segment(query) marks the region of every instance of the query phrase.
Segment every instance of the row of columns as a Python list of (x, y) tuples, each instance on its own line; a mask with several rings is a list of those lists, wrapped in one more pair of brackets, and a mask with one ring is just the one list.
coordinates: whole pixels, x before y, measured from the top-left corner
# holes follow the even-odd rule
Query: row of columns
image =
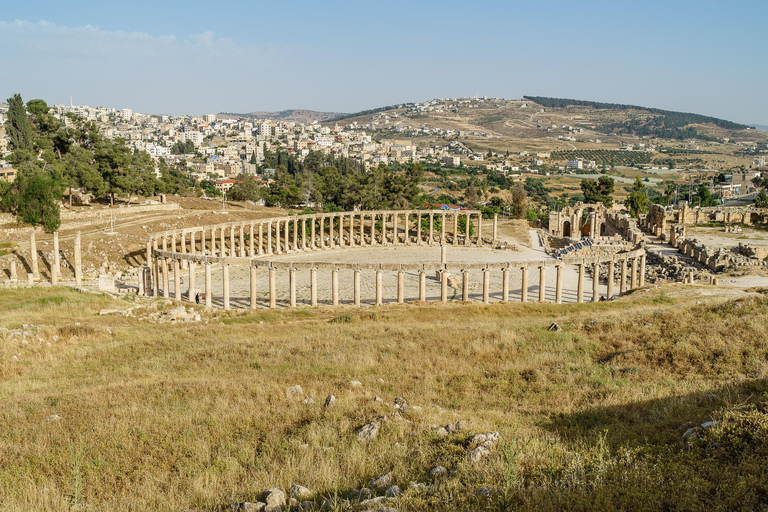
[[(31, 273), (27, 276), (30, 283), (40, 281), (41, 277), (39, 266), (39, 260), (37, 248), (36, 234), (34, 228), (30, 232), (30, 257), (29, 261)], [(59, 231), (53, 232), (53, 260), (51, 263), (51, 268), (50, 277), (52, 285), (57, 285), (62, 275), (61, 270), (61, 255), (59, 239)], [(76, 286), (82, 286), (82, 280), (81, 233), (79, 231), (75, 233), (73, 263)], [(16, 260), (11, 260), (10, 267), (10, 280), (14, 282), (18, 281), (18, 272)]]
[[(464, 245), (469, 245), (473, 238), (471, 231), (474, 227), (478, 243), (483, 244), (483, 221), (481, 213), (456, 211), (434, 212), (396, 212), (353, 212), (312, 216), (299, 216), (282, 219), (272, 219), (245, 224), (193, 229), (159, 237), (162, 250), (185, 254), (204, 255), (218, 257), (254, 257), (266, 254), (276, 254), (341, 247), (388, 245), (410, 245), (411, 234), (415, 232), (417, 245), (440, 243), (447, 243), (447, 223), (453, 221), (452, 244), (457, 246), (462, 235)], [(147, 243), (146, 252), (147, 261), (151, 262), (153, 249), (157, 249), (157, 238), (150, 238)], [(498, 216), (494, 215), (492, 227), (492, 240), (496, 241), (498, 234)], [(428, 219), (428, 230), (422, 229), (422, 219)], [(463, 231), (459, 225), (459, 218), (465, 218)], [(440, 229), (436, 228), (436, 217), (440, 219)], [(248, 241), (246, 245), (246, 230)]]
[[(620, 274), (619, 295), (644, 285), (645, 265), (645, 254), (620, 261)], [(578, 264), (577, 303), (584, 303), (585, 291), (584, 285), (586, 266), (591, 264), (593, 273), (592, 302), (600, 300), (599, 288), (600, 262)], [(230, 263), (224, 262), (222, 268), (223, 306), (225, 310), (231, 309), (229, 274)], [(288, 307), (297, 307), (297, 283), (296, 268), (288, 267), (289, 289)], [(180, 259), (172, 259), (171, 270), (173, 274), (175, 300), (182, 300)], [(276, 268), (272, 266), (268, 268), (269, 282), (269, 308), (277, 308), (276, 277)], [(159, 270), (162, 275), (162, 293), (164, 298), (170, 298), (168, 261), (164, 258), (159, 258)], [(187, 300), (194, 301), (197, 292), (195, 279), (196, 263), (189, 260)], [(257, 306), (257, 267), (250, 266), (250, 308), (254, 310)], [(206, 261), (204, 297), (206, 307), (212, 307), (211, 263)], [(339, 305), (339, 269), (335, 267), (331, 269), (331, 301), (333, 305)], [(310, 267), (310, 306), (318, 306), (317, 268)], [(482, 268), (482, 302), (490, 303), (490, 282), (491, 268)], [(521, 274), (520, 302), (528, 302), (528, 279), (530, 266), (519, 267)], [(562, 304), (563, 276), (564, 265), (556, 265), (555, 303)], [(375, 269), (375, 305), (383, 304), (383, 270)], [(539, 270), (538, 302), (546, 302), (546, 284), (547, 266), (540, 265)], [(606, 299), (614, 296), (616, 263), (609, 260)], [(357, 306), (361, 305), (360, 269), (353, 269), (353, 303)], [(448, 302), (448, 283), (449, 273), (444, 269), (439, 271), (440, 289), (440, 301)], [(405, 303), (405, 272), (400, 268), (397, 272), (397, 303)], [(509, 278), (512, 268), (505, 266), (502, 270), (502, 302), (509, 302)], [(469, 271), (462, 268), (461, 301), (469, 301)], [(419, 301), (426, 301), (426, 270), (419, 268)]]

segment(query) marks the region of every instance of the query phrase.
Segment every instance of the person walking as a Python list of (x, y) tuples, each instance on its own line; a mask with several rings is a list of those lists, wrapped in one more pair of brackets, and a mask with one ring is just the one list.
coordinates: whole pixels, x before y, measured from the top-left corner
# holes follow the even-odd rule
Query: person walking
[(200, 299), (199, 292), (197, 292), (195, 296), (195, 303), (199, 305), (200, 303)]

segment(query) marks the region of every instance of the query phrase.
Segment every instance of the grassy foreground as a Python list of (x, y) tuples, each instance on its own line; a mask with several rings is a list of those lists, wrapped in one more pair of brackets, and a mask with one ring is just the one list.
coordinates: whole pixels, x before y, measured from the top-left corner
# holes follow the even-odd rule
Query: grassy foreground
[[(391, 505), (398, 510), (768, 510), (768, 298), (753, 296), (727, 300), (648, 290), (615, 302), (578, 305), (410, 305), (375, 309), (328, 309), (232, 314), (206, 324), (157, 325), (117, 316), (97, 316), (100, 308), (128, 308), (129, 303), (61, 288), (29, 290), (0, 290), (0, 326), (12, 329), (29, 323), (42, 327), (26, 344), (0, 334), (0, 508), (10, 510), (225, 510), (235, 501), (258, 501), (265, 489), (301, 484), (315, 492), (317, 500), (365, 486), (372, 477), (390, 471), (405, 495)], [(384, 422), (378, 437), (366, 444), (356, 439), (355, 429), (385, 414), (392, 418), (394, 397), (401, 396), (412, 406), (407, 415)], [(486, 461), (467, 461), (467, 440), (472, 434), (499, 430), (502, 442)], [(407, 490), (411, 481), (433, 484), (428, 471), (439, 463), (449, 471), (426, 492)], [(433, 427), (467, 419), (471, 429), (439, 438)], [(721, 422), (684, 441), (684, 431), (711, 419)], [(285, 392), (297, 384), (316, 401), (311, 406)], [(326, 410), (322, 405), (327, 395), (336, 394), (337, 401)], [(546, 330), (554, 320), (563, 328), (558, 333)], [(478, 497), (483, 485), (496, 491)]]

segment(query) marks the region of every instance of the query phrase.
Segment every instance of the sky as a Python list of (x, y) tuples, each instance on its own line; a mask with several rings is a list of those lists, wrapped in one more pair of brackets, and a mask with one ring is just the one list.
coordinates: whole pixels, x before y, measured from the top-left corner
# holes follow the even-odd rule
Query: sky
[(50, 104), (68, 103), (71, 95), (75, 104), (133, 109), (138, 112), (171, 115), (282, 110), (292, 108), (339, 112), (351, 112), (398, 103), (424, 101), (432, 98), (482, 95), (507, 98), (538, 95), (632, 104), (704, 114), (740, 122), (768, 125), (768, 0), (614, 0), (384, 1), (259, 1), (133, 0), (129, 2), (0, 0), (0, 100), (21, 92), (23, 99), (42, 98)]

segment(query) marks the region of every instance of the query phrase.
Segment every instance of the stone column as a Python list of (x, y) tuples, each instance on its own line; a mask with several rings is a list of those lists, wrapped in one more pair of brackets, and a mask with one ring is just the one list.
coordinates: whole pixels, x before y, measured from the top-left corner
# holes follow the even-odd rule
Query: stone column
[(433, 212), (429, 212), (429, 234), (428, 245), (432, 245), (433, 244), (434, 232), (434, 216)]
[(563, 274), (563, 265), (557, 265), (556, 270), (557, 268), (556, 277), (556, 297), (555, 301), (558, 305), (562, 303), (562, 296)]
[(257, 303), (257, 267), (249, 266), (250, 286), (250, 291), (249, 295), (250, 299), (250, 309), (256, 309)]
[(646, 255), (643, 253), (640, 257), (639, 271), (639, 275), (638, 280), (639, 287), (645, 286), (646, 260)]
[(233, 224), (229, 226), (229, 237), (230, 241), (229, 256), (233, 257), (237, 257), (238, 253), (237, 252), (236, 244), (235, 229), (235, 225)]
[(230, 310), (230, 297), (229, 274), (229, 263), (223, 263), (222, 266), (223, 293), (223, 305), (225, 310)]
[(290, 266), (289, 271), (289, 307), (294, 308), (296, 307), (296, 269)]
[(496, 242), (498, 238), (498, 214), (494, 214), (493, 223), (493, 227), (492, 236), (493, 242)]
[(298, 217), (294, 217), (293, 222), (294, 238), (293, 236), (294, 246), (294, 251), (297, 252), (299, 251), (299, 221)]
[(399, 215), (397, 212), (393, 213), (393, 245), (398, 245), (399, 238), (398, 227), (398, 219)]
[(315, 215), (310, 219), (311, 223), (311, 227), (310, 246), (310, 250), (315, 250), (316, 246), (316, 223), (317, 219)]
[(158, 251), (157, 243), (157, 239), (153, 239), (152, 242), (153, 249), (152, 266), (152, 296), (159, 297), (160, 279), (160, 263), (158, 258), (154, 254)]
[(163, 297), (167, 299), (170, 297), (169, 286), (170, 288), (169, 281), (169, 271), (167, 259), (164, 256), (161, 261), (162, 270), (163, 278)]
[(611, 299), (613, 295), (614, 286), (615, 266), (615, 262), (612, 260), (608, 262), (607, 290), (607, 299)]
[(376, 214), (372, 212), (371, 217), (371, 244), (369, 244), (373, 246), (377, 245), (376, 234), (376, 228), (375, 224), (376, 218)]
[(485, 304), (489, 304), (490, 281), (490, 271), (488, 268), (484, 268), (483, 271), (483, 301)]
[(453, 242), (452, 240), (453, 245), (458, 245), (458, 237), (459, 233), (458, 228), (458, 219), (459, 215), (457, 212), (453, 212)]
[[(182, 231), (180, 235), (180, 251), (178, 251), (182, 254), (186, 254), (186, 232)], [(181, 259), (180, 261), (181, 269), (184, 270), (187, 268), (187, 263), (186, 259)]]
[(421, 234), (422, 230), (422, 214), (418, 212), (417, 217), (417, 245), (422, 245), (422, 238)]
[(638, 263), (638, 257), (632, 258), (631, 269), (631, 288), (629, 288), (633, 290), (637, 288)]
[[(56, 278), (61, 277), (61, 259), (59, 243), (59, 232), (55, 231), (53, 234), (53, 243), (54, 257), (52, 275), (56, 275)], [(150, 246), (148, 242), (147, 247), (147, 264), (149, 267), (150, 257)]]
[(220, 229), (220, 246), (221, 244), (220, 252), (220, 256), (224, 258), (227, 254), (226, 245), (226, 226), (222, 226)]
[(577, 300), (578, 304), (583, 302), (584, 282), (585, 266), (583, 263), (579, 263), (578, 266), (579, 270), (578, 271)]
[(82, 267), (81, 244), (81, 234), (78, 230), (75, 235), (74, 246), (74, 252), (75, 282), (78, 287), (82, 286)]
[(509, 276), (510, 272), (508, 267), (504, 267), (502, 270), (502, 302), (509, 302)]
[(211, 265), (208, 261), (205, 264), (205, 308), (212, 308), (212, 294)]
[(462, 269), (462, 301), (467, 302), (469, 301), (469, 271), (466, 269)]
[(38, 259), (36, 240), (35, 232), (35, 228), (32, 228), (30, 235), (30, 243), (31, 265), (32, 270), (33, 278), (36, 281), (40, 280), (39, 266)]
[(267, 254), (273, 254), (272, 235), (272, 221), (267, 222)]
[(426, 302), (426, 273), (423, 268), (419, 270), (419, 301)]
[(482, 246), (482, 213), (481, 213), (479, 214), (478, 215), (478, 223), (477, 234), (478, 246)]
[(333, 267), (331, 272), (332, 282), (332, 302), (333, 306), (339, 306), (339, 284), (338, 280), (339, 268)]
[(546, 302), (546, 266), (539, 266), (539, 302)]
[(241, 224), (239, 227), (239, 257), (243, 258), (244, 257), (245, 257), (246, 252), (245, 243), (244, 230), (244, 226)]
[(620, 295), (624, 295), (626, 291), (626, 286), (627, 266), (627, 262), (626, 258), (621, 261), (621, 269), (620, 282), (619, 291)]
[(270, 265), (269, 270), (269, 305), (270, 309), (274, 309), (277, 307), (276, 300), (277, 302), (276, 287), (276, 269)]
[(465, 215), (466, 224), (465, 225), (465, 236), (464, 245), (466, 246), (470, 245), (470, 232), (471, 216), (470, 212)]
[(15, 259), (11, 260), (10, 267), (10, 278), (11, 282), (18, 282), (17, 263)]
[(521, 267), (521, 302), (527, 302), (528, 282), (528, 267)]
[(325, 231), (325, 216), (321, 214), (320, 219), (320, 226), (319, 224), (320, 231), (319, 249), (324, 249), (325, 247), (324, 235)]
[(263, 223), (259, 223), (258, 230), (258, 245), (257, 254), (260, 256), (264, 254), (264, 249), (263, 244), (264, 240), (263, 231), (264, 226)]
[(397, 301), (400, 305), (404, 303), (404, 272), (401, 268), (397, 272)]
[(381, 305), (383, 301), (382, 292), (382, 272), (379, 268), (375, 272), (375, 303), (377, 306)]
[(599, 277), (600, 265), (597, 260), (593, 265), (593, 287), (592, 302), (598, 302), (600, 297), (599, 294)]
[(249, 257), (253, 258), (255, 255), (255, 250), (254, 252), (255, 247), (254, 238), (254, 226), (252, 222), (249, 226), (249, 252), (248, 250)]
[(194, 261), (189, 261), (188, 264), (188, 301), (193, 302), (195, 301), (196, 289), (196, 281), (195, 268), (196, 266)]
[(281, 222), (279, 219), (274, 222), (276, 223), (275, 230), (275, 250), (276, 254), (282, 254), (281, 235)]
[(334, 214), (328, 216), (329, 232), (329, 239), (328, 248), (332, 250), (335, 246), (334, 237), (334, 221), (336, 217)]
[[(361, 306), (360, 291), (360, 272), (359, 268), (355, 268), (353, 272), (353, 289), (354, 287), (353, 295), (354, 306)], [(361, 216), (361, 228), (363, 219)]]
[(310, 277), (311, 299), (311, 306), (317, 306), (317, 269), (313, 267), (310, 270)]
[(286, 219), (284, 222), (284, 242), (285, 252), (288, 253), (293, 252), (291, 251), (290, 236), (290, 219)]
[(447, 288), (448, 288), (447, 284), (448, 272), (444, 267), (440, 272), (441, 290), (441, 302), (447, 302)]
[(306, 217), (302, 217), (301, 222), (301, 234), (302, 246), (302, 250), (305, 251), (307, 250), (306, 229)]
[(441, 245), (441, 264), (445, 265), (447, 261), (447, 250), (445, 246), (443, 245)]
[(165, 236), (163, 236), (161, 240), (162, 240), (162, 249), (163, 251), (167, 251), (167, 237)]
[(388, 244), (387, 233), (387, 216), (386, 212), (381, 214), (382, 232), (382, 245), (386, 245)]
[(172, 261), (172, 265), (174, 285), (174, 296), (175, 300), (180, 301), (182, 297), (181, 288), (180, 263), (175, 257)]
[(441, 217), (441, 233), (440, 238), (439, 240), (441, 245), (445, 244), (446, 242), (446, 214), (442, 212)]

